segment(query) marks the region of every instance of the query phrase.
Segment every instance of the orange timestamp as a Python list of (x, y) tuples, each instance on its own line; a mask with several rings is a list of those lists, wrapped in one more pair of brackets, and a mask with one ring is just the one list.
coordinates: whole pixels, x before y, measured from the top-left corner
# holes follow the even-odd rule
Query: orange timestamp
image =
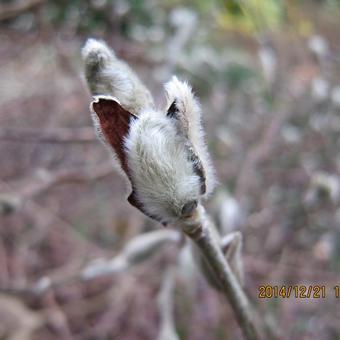
[[(277, 298), (298, 298), (302, 299), (313, 298), (315, 299), (326, 298), (326, 295), (330, 293), (327, 289), (325, 285), (280, 285), (261, 285), (258, 289), (258, 298), (264, 299)], [(331, 294), (336, 298), (340, 298), (340, 285), (335, 285), (332, 290), (330, 287)]]
[(291, 297), (304, 299), (307, 298), (326, 298), (326, 287), (323, 285), (283, 285), (281, 286), (263, 285), (259, 287), (259, 291), (258, 298), (289, 298)]

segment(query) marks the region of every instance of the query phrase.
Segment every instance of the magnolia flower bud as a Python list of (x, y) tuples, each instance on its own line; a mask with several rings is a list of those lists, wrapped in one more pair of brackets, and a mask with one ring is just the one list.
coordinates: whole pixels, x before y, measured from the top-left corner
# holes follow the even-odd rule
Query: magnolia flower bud
[(127, 180), (131, 192), (127, 200), (147, 215), (165, 224), (172, 223), (190, 216), (195, 210), (200, 199), (212, 191), (214, 183), (214, 176), (204, 139), (203, 131), (201, 125), (201, 113), (197, 99), (195, 98), (189, 85), (180, 81), (175, 76), (165, 87), (168, 101), (166, 109), (158, 110), (154, 108), (153, 101), (149, 92), (129, 67), (123, 62), (117, 59), (112, 51), (102, 42), (91, 39), (86, 43), (83, 52), (87, 79), (91, 92), (95, 96), (91, 106), (92, 116), (94, 124), (101, 139), (110, 149), (121, 173)]

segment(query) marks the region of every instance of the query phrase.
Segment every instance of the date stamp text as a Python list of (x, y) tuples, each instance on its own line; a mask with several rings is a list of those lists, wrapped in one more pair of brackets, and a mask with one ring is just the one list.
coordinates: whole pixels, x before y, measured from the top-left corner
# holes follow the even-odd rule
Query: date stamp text
[(258, 288), (258, 298), (262, 299), (281, 298), (285, 299), (285, 298), (308, 299), (312, 298), (316, 299), (320, 299), (325, 298), (330, 294), (336, 298), (340, 298), (340, 285), (336, 285), (328, 288), (324, 285), (260, 285)]

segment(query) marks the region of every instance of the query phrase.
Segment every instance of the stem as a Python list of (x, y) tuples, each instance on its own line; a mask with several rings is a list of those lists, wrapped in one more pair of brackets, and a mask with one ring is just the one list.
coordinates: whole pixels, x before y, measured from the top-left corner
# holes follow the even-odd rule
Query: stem
[(225, 294), (231, 305), (244, 335), (244, 338), (248, 340), (259, 340), (260, 337), (255, 326), (253, 314), (247, 298), (224, 256), (216, 238), (212, 236), (211, 228), (208, 225), (208, 221), (205, 215), (205, 211), (203, 207), (199, 206), (194, 217), (192, 217), (181, 226), (186, 235), (192, 239), (196, 244), (209, 264), (211, 268), (219, 279), (223, 293)]

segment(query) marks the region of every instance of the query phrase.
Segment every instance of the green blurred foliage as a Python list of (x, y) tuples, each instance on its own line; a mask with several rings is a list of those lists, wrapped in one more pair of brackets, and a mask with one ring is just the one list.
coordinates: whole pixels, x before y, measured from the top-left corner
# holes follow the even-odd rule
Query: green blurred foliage
[(219, 25), (227, 29), (238, 30), (242, 32), (250, 33), (256, 31), (260, 31), (264, 29), (273, 29), (279, 26), (284, 17), (284, 7), (282, 1), (278, 0), (265, 0), (261, 1), (257, 0), (239, 1), (235, 0), (229, 1), (220, 1), (221, 5), (220, 4), (221, 11), (217, 18)]

